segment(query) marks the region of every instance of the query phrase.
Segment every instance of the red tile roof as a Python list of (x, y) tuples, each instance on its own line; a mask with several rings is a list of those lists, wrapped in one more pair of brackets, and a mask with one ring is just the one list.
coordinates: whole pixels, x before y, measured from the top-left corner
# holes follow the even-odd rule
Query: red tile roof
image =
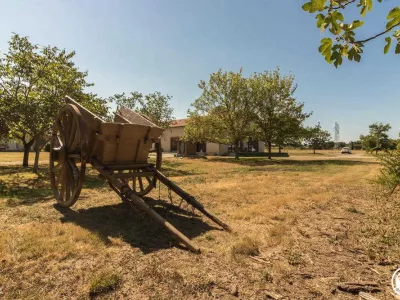
[(171, 127), (184, 127), (186, 123), (186, 120), (188, 119), (176, 119), (178, 120), (174, 120), (171, 125)]

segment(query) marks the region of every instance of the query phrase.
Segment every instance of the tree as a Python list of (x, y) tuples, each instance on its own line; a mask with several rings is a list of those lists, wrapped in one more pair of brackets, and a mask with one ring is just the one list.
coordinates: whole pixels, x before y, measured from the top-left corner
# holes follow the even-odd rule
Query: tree
[(95, 113), (108, 111), (104, 101), (92, 94), (85, 94), (84, 89), (92, 85), (86, 82), (87, 72), (80, 72), (72, 60), (76, 52), (67, 52), (51, 46), (42, 47), (32, 44), (27, 37), (21, 37), (14, 33), (9, 42), (9, 50), (0, 59), (0, 118), (4, 120), (10, 131), (11, 136), (21, 141), (24, 147), (23, 166), (28, 166), (29, 151), (34, 143), (36, 152), (34, 169), (37, 173), (40, 149), (48, 139), (54, 119), (60, 108), (64, 104), (63, 100), (65, 95), (69, 95), (89, 108), (96, 108)]
[(361, 134), (360, 138), (363, 148), (368, 151), (375, 151), (376, 155), (379, 150), (386, 149), (395, 148), (394, 142), (390, 140), (387, 133), (391, 128), (390, 124), (376, 123), (369, 125), (369, 134), (365, 136)]
[(129, 97), (125, 96), (125, 94), (117, 94), (109, 98), (111, 102), (115, 102), (118, 106), (122, 106), (121, 105), (136, 111), (146, 116), (154, 123), (158, 126), (164, 129), (168, 129), (173, 119), (173, 113), (174, 111), (169, 102), (172, 98), (171, 96), (162, 94), (158, 91), (150, 94), (144, 95), (136, 91), (131, 93)]
[(320, 123), (318, 122), (317, 126), (312, 127), (308, 127), (304, 129), (304, 138), (305, 142), (311, 146), (314, 154), (316, 153), (316, 149), (323, 149), (325, 144), (330, 140), (330, 134), (329, 132), (322, 129)]
[(319, 51), (328, 63), (334, 63), (335, 67), (341, 65), (344, 57), (352, 61), (360, 62), (363, 50), (366, 43), (377, 38), (385, 37), (386, 44), (383, 50), (385, 54), (389, 52), (393, 40), (396, 45), (394, 50), (395, 54), (400, 54), (400, 30), (398, 30), (400, 23), (400, 7), (397, 5), (387, 13), (385, 28), (380, 28), (379, 31), (366, 38), (356, 38), (356, 31), (364, 25), (364, 20), (354, 20), (349, 22), (345, 22), (344, 11), (348, 12), (358, 8), (360, 16), (364, 18), (368, 12), (372, 11), (374, 3), (383, 2), (381, 0), (312, 0), (307, 2), (302, 6), (303, 10), (313, 14), (316, 13), (317, 27), (322, 31), (329, 30), (330, 36), (321, 39), (321, 44)]
[(250, 97), (252, 105), (251, 109), (252, 121), (256, 126), (256, 131), (260, 139), (265, 142), (268, 147), (268, 156), (271, 160), (271, 148), (273, 143), (276, 143), (280, 149), (284, 146), (285, 142), (290, 142), (299, 137), (302, 127), (302, 122), (312, 114), (303, 113), (304, 104), (297, 102), (294, 96), (297, 87), (294, 83), (294, 78), (292, 75), (288, 76), (281, 76), (279, 68), (271, 72), (266, 71), (258, 74), (256, 73), (249, 79)]
[(0, 145), (6, 143), (8, 141), (9, 137), (9, 130), (5, 123), (3, 119), (0, 118)]
[(217, 72), (211, 74), (208, 82), (201, 81), (199, 87), (202, 91), (201, 96), (191, 105), (193, 109), (188, 111), (189, 119), (188, 123), (185, 127), (185, 140), (196, 142), (213, 142), (217, 143), (235, 145), (235, 159), (239, 159), (239, 143), (247, 139), (250, 132), (250, 122), (252, 121), (251, 104), (249, 97), (249, 90), (246, 78), (243, 77), (241, 69), (239, 72), (223, 72), (221, 69)]

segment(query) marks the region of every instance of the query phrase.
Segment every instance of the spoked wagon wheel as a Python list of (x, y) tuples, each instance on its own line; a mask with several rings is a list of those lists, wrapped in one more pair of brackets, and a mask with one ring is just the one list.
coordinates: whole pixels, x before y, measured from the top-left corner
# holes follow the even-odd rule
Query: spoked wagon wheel
[(82, 121), (82, 117), (75, 105), (67, 104), (61, 110), (53, 126), (52, 136), (50, 142), (50, 179), (52, 188), (56, 199), (59, 205), (63, 207), (71, 207), (77, 200), (81, 191), (85, 174), (88, 146), (87, 138)]
[[(127, 178), (125, 181), (137, 196), (144, 196), (148, 194), (154, 187), (154, 175), (149, 175), (151, 176), (132, 176), (131, 178)], [(137, 173), (145, 172), (147, 171), (143, 170), (140, 169), (135, 171)]]

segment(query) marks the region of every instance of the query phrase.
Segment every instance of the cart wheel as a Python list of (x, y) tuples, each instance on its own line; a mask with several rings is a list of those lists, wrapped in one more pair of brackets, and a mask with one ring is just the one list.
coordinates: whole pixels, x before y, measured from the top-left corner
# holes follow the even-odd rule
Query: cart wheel
[(87, 150), (88, 144), (86, 132), (83, 124), (82, 117), (78, 109), (73, 104), (67, 104), (60, 111), (53, 126), (52, 135), (50, 142), (50, 179), (52, 188), (56, 199), (59, 205), (63, 207), (70, 207), (76, 202), (80, 194), (83, 184), (85, 173), (87, 157)]
[[(144, 196), (148, 194), (154, 187), (154, 176), (152, 176), (138, 177), (134, 176), (131, 178), (126, 179), (125, 183), (129, 185), (129, 186), (137, 196)], [(146, 172), (146, 170), (137, 170), (134, 172)]]

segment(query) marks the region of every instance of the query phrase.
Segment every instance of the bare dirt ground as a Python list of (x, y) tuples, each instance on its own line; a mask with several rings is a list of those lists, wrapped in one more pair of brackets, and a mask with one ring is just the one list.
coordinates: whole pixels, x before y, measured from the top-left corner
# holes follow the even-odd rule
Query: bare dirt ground
[[(77, 204), (71, 209), (62, 209), (56, 206), (48, 184), (45, 164), (38, 176), (18, 166), (0, 166), (0, 298), (9, 299), (224, 299), (345, 299), (359, 299), (358, 292), (352, 293), (342, 291), (337, 287), (346, 282), (373, 282), (377, 287), (375, 292), (366, 291), (378, 299), (393, 299), (390, 283), (391, 275), (400, 262), (400, 232), (398, 227), (399, 200), (397, 196), (386, 198), (373, 182), (379, 171), (379, 166), (374, 159), (362, 153), (346, 158), (330, 152), (310, 156), (307, 151), (283, 159), (244, 158), (237, 162), (230, 158), (188, 159), (166, 158), (163, 172), (202, 201), (204, 205), (233, 227), (235, 233), (227, 233), (184, 207), (180, 209), (170, 204), (167, 189), (156, 190), (145, 200), (202, 248), (202, 253), (197, 255), (185, 250), (166, 232), (144, 216), (131, 212), (93, 171), (89, 171), (85, 187)], [(179, 198), (173, 197), (173, 204), (179, 204)]]

